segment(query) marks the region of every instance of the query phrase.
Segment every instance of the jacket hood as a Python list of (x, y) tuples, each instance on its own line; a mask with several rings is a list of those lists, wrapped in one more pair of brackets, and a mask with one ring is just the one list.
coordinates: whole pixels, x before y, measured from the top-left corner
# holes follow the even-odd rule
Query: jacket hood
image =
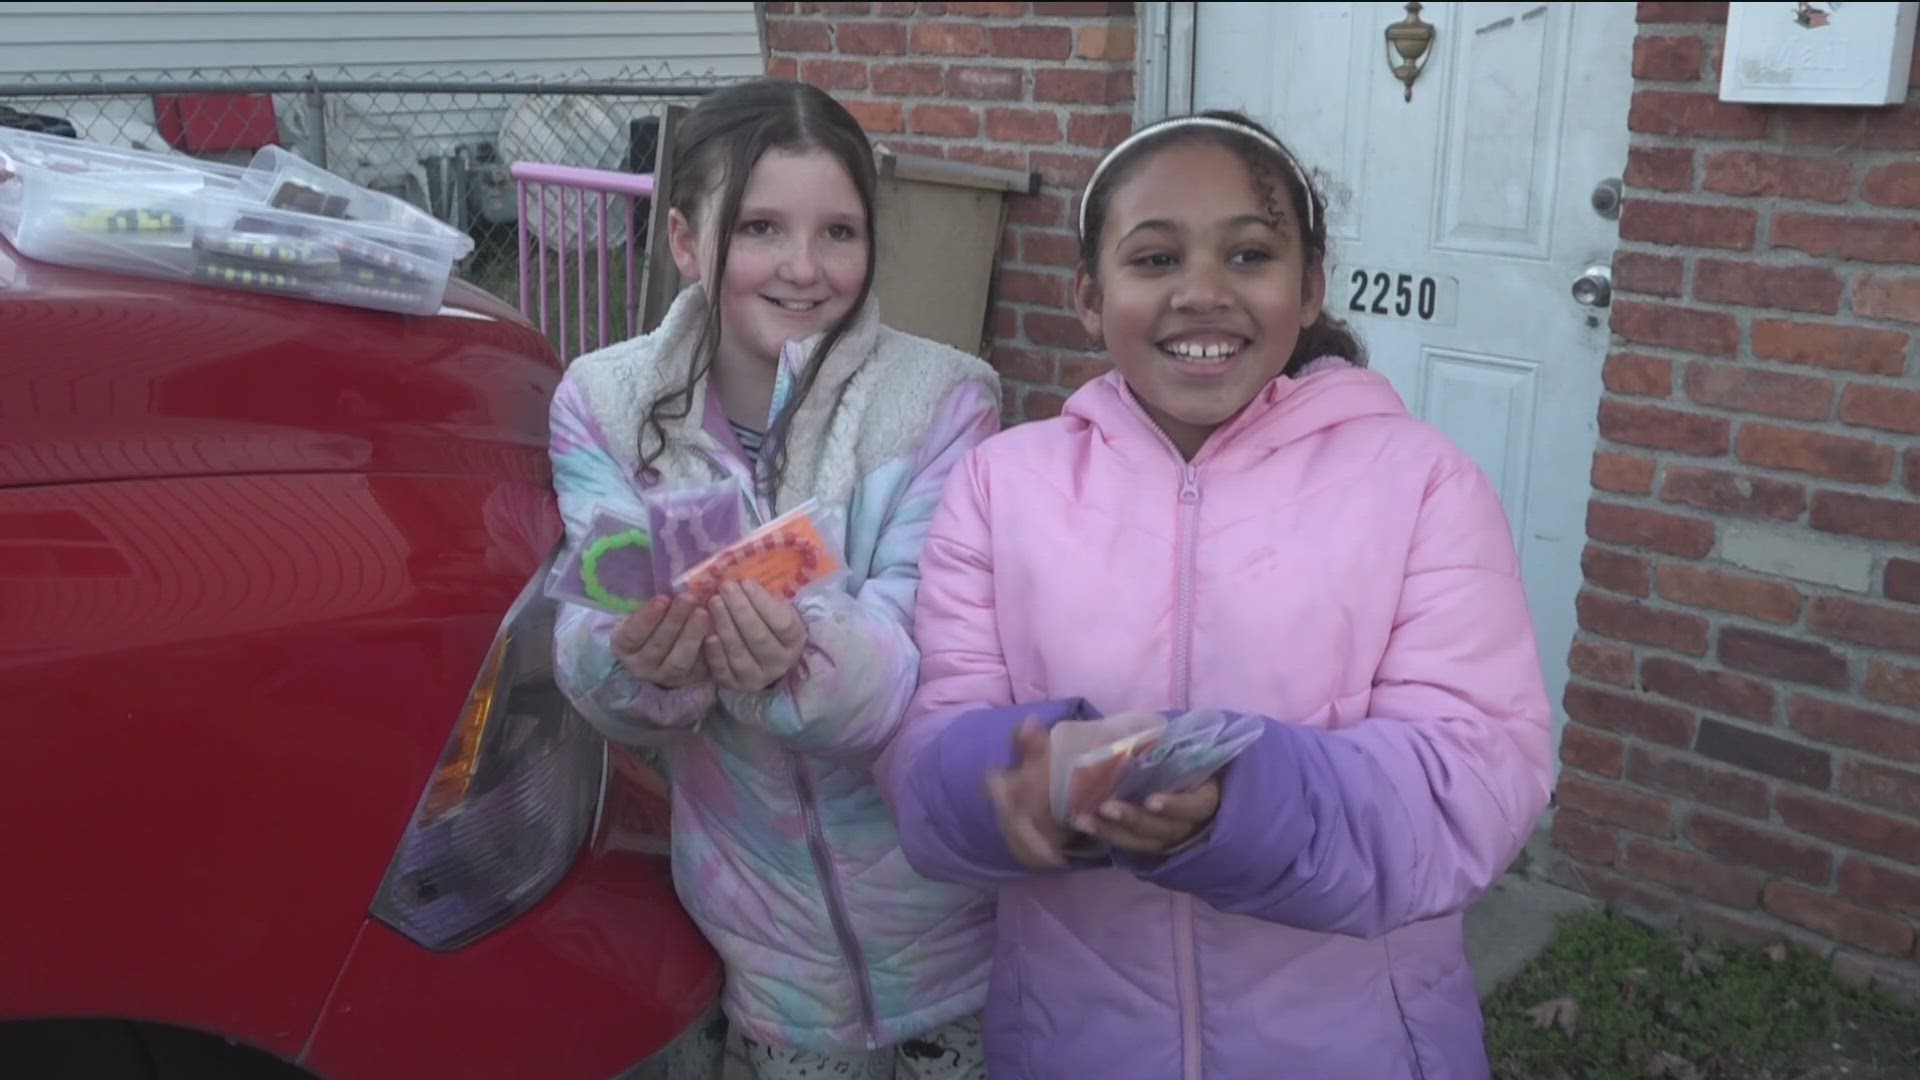
[[(1227, 447), (1272, 450), (1342, 424), (1368, 417), (1406, 417), (1410, 415), (1399, 394), (1384, 376), (1336, 358), (1323, 358), (1308, 366), (1320, 369), (1299, 377), (1278, 376), (1264, 387), (1239, 414), (1215, 432), (1194, 459), (1199, 461)], [(1159, 448), (1166, 441), (1117, 369), (1083, 386), (1066, 402), (1062, 416), (1088, 425), (1110, 444), (1120, 447), (1143, 442)]]

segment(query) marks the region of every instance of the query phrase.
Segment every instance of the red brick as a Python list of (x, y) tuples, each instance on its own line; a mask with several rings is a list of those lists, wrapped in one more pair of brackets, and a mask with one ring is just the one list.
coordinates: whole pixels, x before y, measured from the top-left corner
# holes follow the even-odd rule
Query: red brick
[(799, 68), (797, 59), (793, 57), (785, 57), (777, 56), (769, 59), (766, 69), (766, 75), (770, 78), (788, 81), (795, 81), (799, 79)]
[(1633, 95), (1629, 117), (1629, 129), (1637, 133), (1705, 138), (1759, 139), (1767, 135), (1768, 111), (1762, 108), (1721, 102), (1715, 92), (1639, 89)]
[(829, 90), (865, 90), (868, 86), (868, 64), (864, 61), (821, 58), (804, 60), (799, 69), (800, 78), (814, 86)]
[(1842, 287), (1839, 277), (1830, 268), (1810, 266), (1786, 267), (1714, 259), (1700, 259), (1696, 265), (1693, 287), (1693, 298), (1706, 301), (1831, 315), (1838, 313)]
[(1068, 223), (1067, 201), (1058, 194), (1043, 192), (1037, 195), (1013, 197), (1009, 202), (1008, 221), (1016, 225), (1059, 229)]
[(1920, 495), (1920, 447), (1913, 447), (1905, 453), (1903, 470), (1905, 487), (1916, 495)]
[(1870, 862), (1856, 857), (1849, 857), (1841, 866), (1839, 876), (1839, 891), (1842, 896), (1870, 905), (1920, 918), (1920, 875)]
[(1136, 32), (1134, 26), (1121, 24), (1108, 26), (1090, 26), (1079, 30), (1074, 52), (1077, 57), (1090, 60), (1130, 60), (1135, 56)]
[(1809, 608), (1808, 625), (1814, 632), (1833, 639), (1920, 655), (1920, 613), (1849, 598), (1835, 597), (1816, 597)]
[(1632, 72), (1635, 79), (1666, 81), (1695, 81), (1701, 77), (1703, 51), (1701, 39), (1697, 37), (1675, 36), (1639, 36), (1633, 44)]
[(1079, 260), (1079, 240), (1071, 233), (1030, 230), (1024, 232), (1022, 242), (1022, 260), (1030, 264), (1052, 266), (1070, 269), (1076, 268)]
[(1902, 275), (1870, 274), (1862, 277), (1855, 284), (1851, 301), (1851, 309), (1861, 316), (1920, 324), (1920, 276)]
[(1586, 581), (1613, 592), (1645, 597), (1650, 593), (1651, 563), (1643, 557), (1608, 550), (1589, 545), (1583, 553), (1581, 565)]
[(1634, 676), (1634, 653), (1627, 647), (1580, 638), (1574, 642), (1569, 654), (1569, 667), (1572, 672), (1590, 679), (1623, 687), (1631, 687)]
[(1824, 957), (1833, 950), (1830, 943), (1796, 927), (1788, 926), (1767, 915), (1747, 915), (1705, 905), (1694, 905), (1682, 917), (1680, 922), (1684, 932), (1708, 941), (1727, 942), (1753, 949), (1763, 949), (1778, 944), (1784, 944), (1817, 957)]
[(840, 54), (850, 55), (899, 56), (907, 52), (907, 29), (905, 24), (897, 21), (881, 22), (842, 22), (834, 27), (835, 47)]
[[(1814, 494), (1809, 522), (1817, 530), (1872, 539), (1912, 544), (1920, 535), (1920, 504), (1841, 492), (1821, 491)], [(1913, 461), (1908, 462), (1909, 481), (1913, 480)]]
[(1882, 955), (1905, 956), (1914, 945), (1915, 929), (1902, 919), (1872, 911), (1797, 884), (1776, 880), (1765, 888), (1764, 906), (1769, 913), (1812, 930), (1828, 938)]
[(1611, 866), (1614, 861), (1619, 838), (1617, 831), (1604, 825), (1590, 821), (1566, 810), (1561, 810), (1554, 815), (1551, 833), (1556, 848), (1585, 863), (1601, 866)]
[(1684, 906), (1681, 900), (1666, 891), (1605, 869), (1567, 861), (1554, 866), (1549, 871), (1549, 881), (1564, 888), (1590, 896), (1606, 905), (1609, 909), (1658, 924), (1669, 924), (1677, 920)]
[(1104, 150), (1116, 145), (1130, 133), (1132, 125), (1131, 117), (1124, 113), (1099, 113), (1074, 110), (1068, 120), (1067, 140), (1074, 145)]
[(1587, 521), (1588, 535), (1593, 539), (1624, 546), (1644, 547), (1676, 556), (1695, 559), (1702, 558), (1712, 550), (1715, 538), (1715, 526), (1711, 522), (1654, 510), (1595, 501), (1589, 505)]
[(766, 33), (769, 50), (780, 52), (808, 52), (821, 53), (833, 51), (833, 32), (827, 23), (803, 19), (769, 18), (766, 22)]
[(1021, 342), (1020, 310), (1007, 305), (996, 303), (991, 310), (990, 319), (994, 340), (1000, 342)]
[(1769, 683), (1729, 673), (1699, 668), (1671, 658), (1649, 657), (1642, 663), (1641, 688), (1699, 708), (1766, 723), (1772, 721), (1775, 692)]
[[(1811, 739), (1893, 760), (1920, 763), (1920, 723), (1844, 703), (1797, 694), (1788, 701), (1788, 719), (1794, 730)], [(1870, 669), (1866, 694), (1871, 697), (1875, 687), (1874, 671), (1885, 673), (1892, 667), (1876, 660)]]
[(1033, 384), (1050, 384), (1055, 381), (1057, 371), (1056, 360), (1051, 355), (997, 345), (993, 350), (991, 363), (1003, 378)]
[(1920, 712), (1920, 668), (1904, 668), (1885, 661), (1875, 660), (1870, 663), (1862, 692), (1872, 700)]
[(998, 59), (1058, 61), (1066, 60), (1073, 54), (1074, 34), (1070, 27), (1056, 25), (993, 26), (989, 31), (989, 52)]
[(1732, 357), (1736, 353), (1740, 338), (1738, 323), (1731, 314), (1659, 303), (1621, 299), (1613, 302), (1612, 329), (1626, 339), (1645, 345), (1695, 352), (1703, 355)]
[(1913, 859), (1913, 853), (1920, 850), (1920, 824), (1879, 811), (1866, 809), (1784, 787), (1775, 795), (1775, 804), (1781, 820), (1795, 831), (1866, 853), (1880, 855), (1897, 861)]
[(1678, 747), (1691, 745), (1696, 721), (1689, 710), (1634, 694), (1575, 683), (1569, 685), (1564, 695), (1563, 706), (1568, 716), (1579, 723), (1628, 735), (1647, 741)]
[(1800, 472), (1853, 483), (1880, 484), (1892, 479), (1895, 453), (1889, 447), (1868, 441), (1803, 429), (1760, 423), (1746, 423), (1742, 427), (1734, 444), (1739, 459), (1752, 465)]
[(903, 132), (905, 128), (903, 108), (898, 102), (852, 99), (843, 103), (868, 134), (890, 134)]
[(1092, 153), (1036, 150), (1029, 154), (1030, 169), (1041, 173), (1046, 183), (1078, 190), (1084, 186), (1101, 160), (1101, 155)]
[(1616, 780), (1622, 775), (1626, 752), (1626, 744), (1618, 738), (1578, 724), (1568, 724), (1562, 730), (1560, 744), (1560, 761), (1566, 765)]
[(1859, 110), (1831, 109), (1813, 109), (1809, 110), (1779, 110), (1781, 142), (1794, 146), (1857, 147), (1864, 141), (1865, 131), (1864, 113)]
[(1747, 474), (1699, 468), (1668, 467), (1660, 496), (1663, 500), (1736, 516), (1790, 521), (1799, 519), (1807, 507), (1807, 494), (1802, 486)]
[(1022, 410), (1026, 420), (1033, 421), (1049, 419), (1060, 415), (1066, 401), (1066, 396), (1055, 391), (1040, 389), (1027, 391), (1022, 403)]
[(1799, 420), (1824, 420), (1831, 416), (1835, 385), (1828, 378), (1774, 372), (1740, 365), (1697, 362), (1688, 366), (1686, 380), (1688, 396), (1698, 403), (1717, 408)]
[(1063, 309), (1068, 303), (1069, 280), (1057, 274), (1002, 267), (999, 273), (996, 295), (1007, 302)]
[(1023, 319), (1023, 326), (1029, 338), (1037, 344), (1053, 347), (1080, 350), (1092, 348), (1095, 344), (1087, 335), (1085, 329), (1079, 320), (1069, 315), (1045, 312), (1028, 312)]
[(1798, 682), (1834, 689), (1843, 689), (1848, 685), (1850, 676), (1847, 657), (1822, 644), (1743, 627), (1725, 626), (1719, 632), (1718, 659), (1727, 667), (1779, 680)]
[(1613, 442), (1697, 456), (1716, 457), (1726, 454), (1732, 423), (1725, 417), (1605, 399), (1599, 408), (1599, 428), (1602, 438)]
[(1591, 470), (1591, 483), (1601, 490), (1634, 495), (1647, 495), (1652, 492), (1656, 463), (1652, 458), (1637, 454), (1615, 451), (1602, 451), (1595, 454)]
[(1813, 255), (1880, 263), (1920, 263), (1920, 220), (1862, 216), (1779, 212), (1774, 215), (1770, 242), (1773, 247), (1797, 250)]
[(1694, 748), (1699, 755), (1747, 770), (1819, 789), (1829, 788), (1832, 778), (1831, 754), (1822, 749), (1807, 746), (1745, 726), (1709, 717), (1701, 720)]
[(1797, 621), (1802, 603), (1801, 593), (1793, 586), (1776, 580), (1693, 565), (1667, 564), (1660, 567), (1657, 580), (1660, 595), (1669, 601), (1694, 607), (1740, 614), (1760, 621), (1789, 625)]
[(1882, 110), (1864, 110), (1864, 137), (1861, 144), (1869, 149), (1920, 150), (1920, 110), (1902, 107)]
[(1061, 142), (1062, 132), (1059, 115), (1054, 111), (1004, 108), (991, 108), (986, 112), (987, 136), (996, 141), (1029, 145), (1049, 145)]
[(1836, 787), (1838, 793), (1863, 803), (1891, 810), (1909, 817), (1920, 818), (1920, 773), (1856, 759), (1843, 762)]
[(1897, 162), (1877, 167), (1869, 172), (1862, 184), (1861, 199), (1871, 205), (1904, 209), (1920, 209), (1920, 162)]
[(1883, 593), (1887, 599), (1905, 603), (1920, 604), (1920, 562), (1904, 559), (1891, 559), (1885, 569), (1883, 579)]
[(1563, 774), (1556, 786), (1555, 799), (1559, 807), (1572, 809), (1592, 819), (1662, 838), (1671, 837), (1674, 832), (1672, 804), (1669, 799), (1635, 790), (1621, 785), (1590, 779), (1582, 776)]
[(1132, 73), (1128, 71), (1053, 68), (1037, 70), (1034, 75), (1033, 99), (1037, 102), (1046, 102), (1076, 105), (1114, 105), (1130, 102), (1133, 94)]
[(980, 129), (980, 116), (970, 107), (952, 105), (915, 105), (908, 113), (909, 130), (916, 134), (938, 137), (971, 138), (978, 136)]
[(792, 14), (795, 9), (795, 4), (786, 0), (773, 0), (773, 2), (767, 2), (763, 6), (767, 14), (771, 15), (786, 14)]
[(1701, 855), (1642, 838), (1634, 838), (1627, 841), (1620, 863), (1621, 871), (1732, 908), (1752, 908), (1758, 905), (1765, 878), (1758, 873), (1725, 865)]
[(1613, 266), (1615, 291), (1675, 298), (1681, 296), (1685, 265), (1682, 259), (1639, 252), (1620, 251), (1615, 254)]
[(1852, 165), (1842, 159), (1801, 156), (1740, 150), (1719, 152), (1707, 157), (1702, 187), (1708, 191), (1735, 196), (1784, 197), (1837, 203), (1847, 201), (1852, 183)]
[(1693, 149), (1635, 146), (1629, 148), (1624, 180), (1628, 187), (1674, 192), (1688, 191), (1693, 187)]
[(1626, 202), (1619, 224), (1619, 235), (1622, 240), (1673, 246), (1717, 248), (1732, 250), (1751, 250), (1754, 245), (1759, 215), (1754, 209), (1674, 201), (1657, 201), (1641, 198), (1630, 198)]
[(1840, 417), (1845, 423), (1920, 436), (1920, 390), (1867, 384), (1852, 384), (1847, 387), (1840, 404)]
[(901, 96), (935, 96), (940, 94), (947, 78), (940, 65), (927, 63), (901, 63), (872, 66), (870, 74), (873, 90), (879, 93)]
[(871, 4), (863, 2), (813, 2), (799, 4), (799, 12), (806, 15), (824, 15), (840, 17), (867, 15)]
[(1048, 16), (1061, 18), (1078, 16), (1103, 17), (1130, 20), (1136, 15), (1134, 3), (1115, 0), (1115, 2), (1047, 2), (1045, 12)]
[(1833, 856), (1824, 848), (1769, 827), (1735, 820), (1696, 810), (1689, 818), (1684, 829), (1685, 838), (1703, 851), (1718, 858), (1798, 880), (1813, 885), (1827, 885), (1833, 874)]
[(1767, 818), (1769, 805), (1769, 787), (1763, 779), (1731, 769), (1710, 765), (1688, 752), (1664, 752), (1637, 745), (1631, 751), (1627, 775), (1633, 783), (1682, 797), (1699, 803), (1756, 818)]
[(1636, 20), (1643, 24), (1671, 24), (1724, 25), (1727, 21), (1729, 4), (1723, 2), (1642, 2), (1637, 4)]
[(987, 27), (976, 23), (914, 23), (911, 29), (910, 43), (913, 54), (943, 56), (982, 56), (989, 54), (989, 40)]
[(1673, 381), (1673, 364), (1666, 358), (1635, 353), (1616, 352), (1607, 356), (1603, 369), (1603, 381), (1608, 390), (1617, 394), (1662, 398), (1671, 396)]
[(1764, 319), (1755, 321), (1752, 328), (1754, 353), (1758, 358), (1801, 365), (1879, 375), (1901, 375), (1905, 368), (1909, 335), (1898, 331)]
[[(1025, 90), (1025, 71), (1017, 67), (1004, 68), (955, 65), (946, 69), (945, 82), (947, 95), (956, 99), (1018, 101), (1023, 97)], [(938, 94), (938, 87), (928, 94)]]
[(1028, 13), (1029, 4), (1022, 2), (958, 2), (944, 4), (944, 14), (958, 17), (981, 18), (1016, 18)]

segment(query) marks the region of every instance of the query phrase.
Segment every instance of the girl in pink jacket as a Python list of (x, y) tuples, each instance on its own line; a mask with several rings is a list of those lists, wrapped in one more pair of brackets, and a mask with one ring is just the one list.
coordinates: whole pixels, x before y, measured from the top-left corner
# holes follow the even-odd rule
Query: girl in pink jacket
[[(1325, 205), (1297, 161), (1271, 133), (1236, 113), (1203, 113), (1138, 131), (1105, 158), (1083, 196), (1077, 306), (1116, 369), (1075, 393), (1059, 419), (1012, 428), (971, 452), (950, 477), (924, 547), (916, 619), (921, 685), (879, 769), (909, 863), (929, 878), (997, 888), (997, 940), (986, 1021), (988, 1067), (995, 1080), (1247, 1080), (1465, 1080), (1488, 1075), (1474, 980), (1463, 951), (1461, 913), (1518, 855), (1551, 786), (1550, 715), (1509, 523), (1486, 476), (1453, 442), (1411, 416), (1386, 380), (1362, 367), (1358, 344), (1324, 309)], [(1055, 826), (1048, 803), (1047, 725), (1079, 714), (1204, 709), (1261, 717), (1260, 736), (1214, 779), (1189, 792), (1106, 806), (1071, 830)]]

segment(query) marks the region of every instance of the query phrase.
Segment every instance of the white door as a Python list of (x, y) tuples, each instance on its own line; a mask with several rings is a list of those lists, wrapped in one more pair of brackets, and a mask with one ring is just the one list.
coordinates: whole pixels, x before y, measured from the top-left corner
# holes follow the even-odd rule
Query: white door
[(1195, 12), (1192, 103), (1195, 108), (1235, 107), (1269, 123), (1326, 182), (1330, 209), (1328, 304), (1359, 332), (1376, 369), (1390, 378), (1416, 414), (1447, 432), (1491, 474), (1513, 523), (1559, 733), (1575, 609), (1608, 331), (1606, 308), (1577, 302), (1572, 287), (1589, 267), (1610, 264), (1617, 234), (1615, 219), (1595, 209), (1595, 187), (1623, 175), (1635, 6), (1627, 3), (1430, 3), (1419, 14), (1437, 31), (1425, 66), (1408, 97), (1389, 67), (1384, 30), (1407, 14), (1400, 3), (1200, 4)]

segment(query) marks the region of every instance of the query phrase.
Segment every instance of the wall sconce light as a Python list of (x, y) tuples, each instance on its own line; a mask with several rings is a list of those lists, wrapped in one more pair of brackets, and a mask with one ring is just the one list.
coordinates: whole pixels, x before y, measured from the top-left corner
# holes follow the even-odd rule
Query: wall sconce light
[(1418, 0), (1410, 0), (1405, 6), (1407, 17), (1387, 26), (1385, 30), (1388, 62), (1393, 75), (1405, 85), (1405, 100), (1410, 102), (1413, 85), (1423, 71), (1436, 31), (1432, 25), (1422, 21), (1419, 14), (1423, 6)]

